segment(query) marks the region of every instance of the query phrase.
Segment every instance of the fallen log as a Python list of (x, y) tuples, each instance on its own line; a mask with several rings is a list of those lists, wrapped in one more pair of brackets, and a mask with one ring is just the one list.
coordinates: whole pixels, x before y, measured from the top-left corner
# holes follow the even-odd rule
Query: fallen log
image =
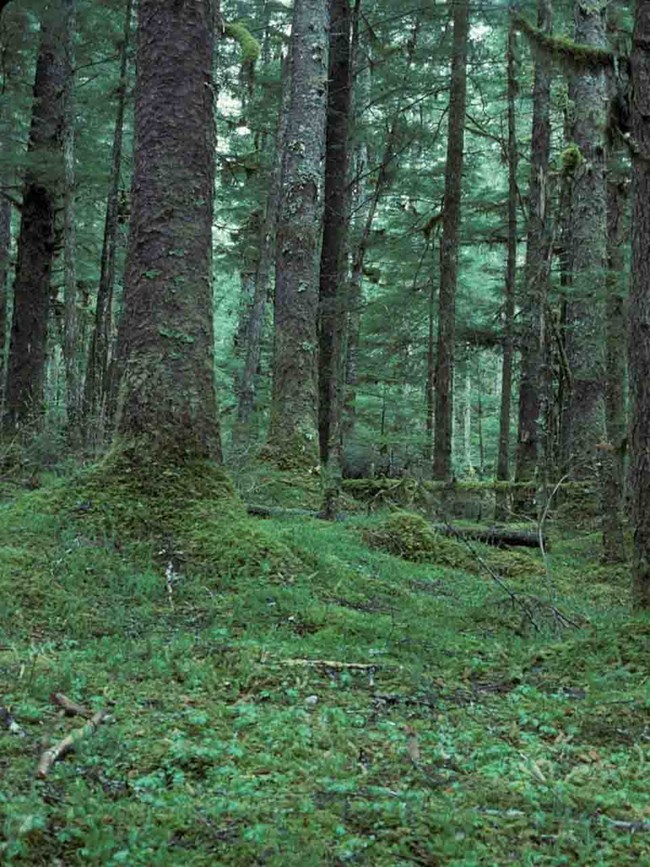
[[(540, 533), (493, 527), (485, 529), (460, 528), (450, 524), (434, 524), (433, 529), (443, 535), (453, 538), (475, 541), (497, 548), (523, 547), (536, 549), (540, 547)], [(541, 539), (545, 551), (550, 551), (550, 544), (546, 535), (542, 534)]]
[[(536, 549), (540, 547), (540, 536), (538, 532), (531, 532), (500, 527), (480, 528), (461, 528), (446, 523), (432, 525), (433, 529), (443, 535), (454, 538), (475, 541), (497, 548), (522, 547)], [(255, 504), (247, 504), (247, 510), (248, 514), (259, 517), (269, 518), (282, 517), (309, 517), (325, 519), (323, 513), (317, 511), (292, 508), (272, 507)], [(543, 533), (542, 540), (545, 552), (550, 550), (550, 544), (547, 536)], [(345, 520), (346, 516), (342, 513), (336, 517), (338, 521)]]

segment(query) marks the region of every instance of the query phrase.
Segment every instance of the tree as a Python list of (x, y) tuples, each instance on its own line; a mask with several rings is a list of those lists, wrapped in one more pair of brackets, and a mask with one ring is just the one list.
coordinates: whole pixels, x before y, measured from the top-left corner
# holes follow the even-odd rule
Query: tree
[(629, 309), (629, 363), (631, 416), (630, 425), (630, 480), (634, 534), (633, 557), (633, 576), (635, 600), (639, 607), (650, 608), (650, 342), (648, 338), (650, 330), (650, 0), (636, 0), (633, 45), (631, 60), (631, 90), (630, 105), (633, 164), (632, 263)]
[(440, 281), (436, 369), (435, 434), (433, 473), (435, 479), (450, 480), (452, 473), (453, 376), (454, 372), (456, 298), (464, 143), (464, 136), (467, 84), (467, 59), (469, 24), (469, 0), (457, 0), (453, 4), (453, 34), (447, 150), (440, 258)]
[(324, 194), (323, 236), (320, 266), (319, 301), (319, 352), (318, 371), (319, 393), (319, 438), (321, 462), (325, 468), (325, 512), (332, 518), (336, 513), (336, 501), (340, 484), (340, 463), (342, 404), (342, 347), (344, 318), (347, 236), (349, 224), (349, 186), (348, 182), (352, 73), (352, 19), (349, 0), (330, 0), (330, 39)]
[(276, 273), (274, 307), (273, 389), (270, 421), (264, 455), (279, 466), (285, 468), (314, 466), (318, 461), (317, 408), (316, 382), (318, 285), (321, 223), (323, 207), (323, 187), (327, 81), (327, 0), (295, 0), (291, 36), (291, 80), (286, 129), (286, 145), (283, 157), (281, 196), (276, 237)]
[(43, 14), (35, 78), (31, 125), (28, 146), (29, 165), (25, 175), (14, 287), (14, 302), (8, 363), (3, 427), (10, 432), (40, 419), (43, 411), (47, 326), (50, 301), (50, 285), (56, 238), (55, 220), (61, 197), (64, 97), (66, 86), (66, 18), (60, 0), (47, 6)]
[(11, 204), (3, 198), (0, 202), (0, 415), (1, 417), (4, 401), (4, 394), (5, 352), (7, 331), (9, 268), (11, 233)]
[(87, 437), (94, 426), (101, 432), (106, 409), (105, 404), (109, 389), (108, 375), (113, 314), (113, 296), (116, 273), (116, 258), (118, 242), (120, 176), (122, 165), (125, 114), (127, 98), (128, 55), (131, 38), (131, 24), (133, 0), (127, 0), (123, 34), (120, 49), (120, 65), (116, 115), (111, 160), (111, 164), (100, 265), (100, 273), (93, 328), (88, 355), (84, 388), (84, 422)]
[[(568, 143), (564, 155), (565, 168), (570, 172), (572, 181), (569, 226), (569, 268), (572, 283), (567, 296), (566, 351), (571, 379), (571, 386), (565, 413), (565, 464), (573, 479), (593, 479), (597, 472), (598, 459), (597, 446), (604, 439), (604, 312), (606, 261), (606, 152), (604, 136), (608, 95), (607, 73), (603, 65), (583, 63), (570, 75), (569, 92), (572, 105), (572, 141)], [(577, 0), (575, 8), (575, 42), (597, 49), (607, 47), (605, 5)]]
[[(519, 386), (518, 429), (515, 476), (517, 482), (532, 481), (538, 472), (543, 440), (543, 422), (549, 389), (546, 360), (548, 353), (547, 303), (549, 288), (551, 241), (548, 213), (549, 199), (549, 180), (548, 171), (551, 133), (550, 116), (552, 69), (547, 53), (537, 51), (535, 58), (530, 169), (528, 191), (529, 211), (528, 216), (524, 278), (525, 291), (522, 296), (521, 329), (519, 344), (521, 352), (521, 369)], [(552, 11), (551, 0), (538, 0), (537, 27), (544, 33), (551, 33)], [(531, 506), (530, 495), (519, 495), (516, 500), (517, 510), (529, 510)]]
[(117, 431), (122, 440), (138, 442), (138, 448), (169, 457), (221, 460), (221, 453), (214, 380), (212, 276), (212, 232), (214, 164), (214, 130), (212, 80), (214, 12), (211, 2), (178, 2), (174, 0), (141, 0), (139, 11), (138, 68), (135, 95), (135, 162), (123, 308), (118, 337), (118, 356), (121, 375), (118, 405)]
[[(510, 427), (514, 349), (514, 326), (517, 254), (517, 200), (518, 196), (517, 175), (518, 154), (517, 148), (515, 104), (517, 89), (515, 66), (515, 29), (511, 26), (508, 32), (506, 58), (507, 56), (507, 105), (508, 127), (507, 150), (508, 176), (508, 219), (504, 309), (505, 327), (502, 368), (499, 436), (496, 480), (508, 481), (510, 477)], [(507, 516), (506, 502), (502, 495), (497, 494), (497, 519), (504, 520)]]

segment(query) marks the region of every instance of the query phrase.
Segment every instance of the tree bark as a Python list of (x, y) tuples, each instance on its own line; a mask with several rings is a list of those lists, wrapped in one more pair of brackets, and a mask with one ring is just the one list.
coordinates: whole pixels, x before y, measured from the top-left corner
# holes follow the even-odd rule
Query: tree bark
[[(542, 52), (537, 52), (534, 75), (530, 173), (528, 190), (529, 208), (527, 232), (524, 287), (521, 317), (521, 370), (519, 387), (518, 432), (515, 477), (516, 482), (531, 481), (538, 475), (543, 450), (546, 410), (550, 397), (545, 374), (548, 352), (548, 329), (546, 315), (550, 276), (551, 239), (548, 212), (548, 172), (550, 148), (550, 111), (552, 70), (548, 57)], [(551, 0), (538, 0), (538, 28), (549, 34), (552, 29), (552, 11)], [(516, 512), (531, 512), (533, 505), (528, 495), (521, 493), (515, 495)]]
[(647, 337), (650, 333), (650, 0), (636, 0), (633, 45), (631, 60), (631, 134), (633, 151), (632, 277), (629, 305), (629, 325), (630, 427), (630, 469), (632, 516), (634, 531), (633, 558), (633, 584), (635, 603), (640, 608), (650, 608), (650, 341)]
[(76, 227), (75, 206), (76, 184), (75, 155), (75, 51), (76, 16), (76, 0), (64, 0), (65, 30), (65, 53), (66, 75), (64, 99), (63, 156), (64, 162), (63, 243), (64, 293), (64, 332), (63, 351), (66, 379), (66, 411), (69, 434), (74, 437), (78, 428), (80, 403), (79, 385), (76, 262)]
[[(499, 434), (496, 479), (507, 482), (510, 477), (510, 425), (512, 394), (512, 380), (514, 353), (514, 325), (516, 282), (517, 240), (517, 208), (518, 198), (517, 175), (518, 154), (517, 149), (515, 105), (517, 86), (515, 66), (515, 29), (510, 25), (507, 42), (507, 105), (508, 127), (507, 155), (508, 167), (508, 209), (507, 259), (505, 281), (505, 297), (504, 302), (505, 322), (502, 367)], [(505, 520), (508, 512), (507, 499), (499, 490), (496, 497), (496, 520)]]
[(214, 10), (210, 2), (167, 0), (140, 0), (134, 130), (135, 156), (131, 216), (122, 314), (118, 338), (118, 356), (121, 375), (118, 404), (117, 431), (122, 441), (168, 457), (222, 460), (215, 395), (212, 275), (212, 230), (214, 170), (214, 124), (212, 82)]
[(606, 440), (601, 447), (602, 501), (602, 528), (603, 558), (605, 562), (623, 562), (626, 557), (622, 518), (626, 421), (624, 392), (626, 373), (626, 335), (624, 291), (623, 282), (625, 272), (624, 247), (626, 240), (625, 214), (628, 197), (628, 184), (625, 178), (609, 177), (607, 188), (607, 255), (608, 261), (605, 334), (606, 340), (605, 355), (605, 396)]
[(25, 176), (14, 288), (14, 303), (7, 371), (7, 379), (3, 427), (10, 433), (41, 421), (44, 408), (44, 390), (47, 326), (50, 298), (51, 273), (56, 241), (55, 215), (60, 201), (62, 176), (62, 140), (66, 70), (65, 47), (65, 15), (60, 1), (49, 5), (43, 14), (34, 88), (34, 97), (28, 147), (30, 166)]
[(318, 371), (319, 393), (319, 441), (321, 462), (324, 468), (324, 512), (333, 518), (337, 515), (342, 475), (341, 471), (343, 362), (342, 356), (344, 309), (348, 301), (346, 289), (346, 259), (350, 209), (348, 177), (352, 74), (351, 59), (352, 16), (348, 0), (330, 0), (329, 71), (324, 195), (323, 236), (320, 266), (319, 301), (319, 354)]
[(433, 477), (440, 480), (450, 480), (452, 476), (453, 383), (455, 348), (455, 314), (460, 222), (467, 78), (467, 61), (469, 22), (469, 0), (457, 0), (453, 5), (453, 47), (452, 52), (447, 150), (440, 258), (440, 281), (436, 368), (435, 435)]
[(291, 86), (287, 119), (287, 142), (283, 157), (281, 200), (277, 228), (276, 274), (274, 307), (275, 319), (271, 416), (264, 457), (282, 469), (304, 468), (318, 464), (317, 385), (317, 340), (318, 284), (321, 222), (322, 218), (327, 79), (327, 0), (295, 0), (291, 38)]
[[(599, 458), (597, 446), (604, 439), (604, 312), (606, 257), (606, 216), (605, 147), (604, 134), (608, 96), (607, 75), (603, 68), (583, 65), (574, 72), (569, 83), (569, 92), (573, 105), (572, 142), (568, 143), (564, 157), (565, 167), (573, 173), (570, 225), (569, 263), (572, 279), (567, 306), (566, 350), (571, 376), (571, 385), (565, 419), (566, 467), (575, 481), (597, 477)], [(577, 0), (575, 8), (575, 42), (599, 48), (607, 47), (605, 5)]]
[(0, 199), (0, 418), (2, 417), (4, 404), (5, 382), (5, 356), (7, 337), (7, 325), (9, 301), (9, 274), (11, 235), (11, 204), (5, 199)]
[(112, 149), (109, 188), (107, 198), (100, 266), (100, 273), (92, 335), (90, 343), (84, 387), (83, 411), (86, 437), (96, 441), (104, 438), (106, 404), (109, 388), (108, 378), (111, 337), (113, 322), (112, 309), (116, 270), (116, 257), (119, 235), (119, 187), (122, 162), (124, 127), (128, 84), (128, 55), (131, 38), (131, 25), (133, 0), (127, 0), (123, 34), (120, 50), (120, 75), (117, 96), (117, 108)]

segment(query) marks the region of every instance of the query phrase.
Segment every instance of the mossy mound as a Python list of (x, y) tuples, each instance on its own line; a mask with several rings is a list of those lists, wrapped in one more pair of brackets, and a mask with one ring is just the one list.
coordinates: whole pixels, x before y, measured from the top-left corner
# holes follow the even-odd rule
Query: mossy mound
[(543, 576), (545, 573), (544, 564), (539, 556), (521, 552), (506, 550), (494, 550), (489, 553), (487, 560), (490, 567), (502, 577), (512, 579), (524, 579)]
[(461, 544), (438, 533), (420, 515), (404, 512), (396, 512), (389, 516), (379, 524), (363, 530), (363, 537), (371, 548), (382, 550), (394, 555), (413, 562), (429, 562), (448, 567), (473, 571), (477, 568), (474, 560)]

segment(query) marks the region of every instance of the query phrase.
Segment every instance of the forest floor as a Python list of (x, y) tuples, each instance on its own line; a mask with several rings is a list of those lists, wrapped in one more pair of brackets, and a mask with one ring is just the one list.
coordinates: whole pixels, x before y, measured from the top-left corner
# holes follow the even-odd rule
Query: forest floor
[[(0, 513), (0, 703), (11, 715), (0, 720), (0, 862), (35, 865), (301, 865), (637, 865), (650, 863), (650, 755), (649, 694), (650, 620), (631, 615), (627, 570), (599, 566), (597, 534), (549, 528), (554, 543), (546, 570), (539, 554), (504, 554), (473, 546), (518, 598), (514, 601), (482, 567), (454, 567), (451, 547), (415, 563), (381, 549), (391, 520), (386, 512), (333, 524), (306, 517), (249, 520), (233, 555), (218, 562), (183, 561), (183, 552), (84, 525), (91, 501), (61, 496), (61, 481), (34, 492), (5, 491)], [(38, 780), (39, 755), (85, 721), (62, 715), (50, 698), (55, 692), (111, 715)], [(259, 543), (258, 531), (269, 540), (269, 554), (250, 562), (245, 546)], [(253, 479), (242, 480), (243, 495), (262, 503), (266, 494)], [(286, 505), (301, 505), (295, 486), (288, 484)], [(548, 601), (575, 624), (567, 627)], [(277, 548), (288, 551), (284, 568)]]

